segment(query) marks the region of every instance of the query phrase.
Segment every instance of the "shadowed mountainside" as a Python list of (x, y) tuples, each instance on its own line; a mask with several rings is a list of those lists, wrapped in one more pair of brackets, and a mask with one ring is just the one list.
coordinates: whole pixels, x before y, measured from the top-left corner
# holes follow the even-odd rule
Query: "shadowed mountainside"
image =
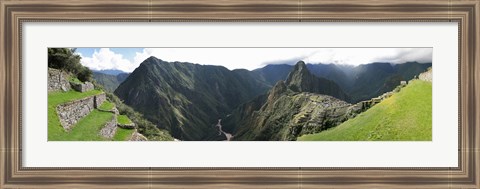
[[(306, 65), (308, 69), (313, 75), (330, 80), (337, 84), (350, 98), (350, 102), (357, 102), (375, 97), (392, 90), (397, 86), (400, 81), (407, 81), (412, 79), (419, 74), (427, 70), (433, 64), (429, 63), (406, 62), (402, 64), (380, 63), (363, 64), (358, 66), (331, 64), (308, 64)], [(291, 65), (282, 64), (278, 65), (269, 65), (252, 71), (267, 83), (273, 86), (277, 82), (280, 80), (284, 80), (295, 67)]]
[[(401, 81), (410, 79), (427, 69), (432, 64), (420, 64), (415, 62), (402, 64), (378, 63), (356, 66), (352, 66), (329, 64), (305, 64), (302, 60), (294, 66), (288, 65), (268, 65), (262, 68), (251, 71), (243, 69), (229, 70), (221, 66), (202, 65), (182, 62), (166, 62), (151, 56), (146, 60), (115, 90), (115, 94), (127, 104), (143, 114), (160, 128), (168, 130), (176, 138), (183, 140), (224, 140), (225, 136), (219, 136), (215, 126), (220, 118), (225, 130), (235, 135), (234, 140), (293, 140), (300, 134), (314, 133), (336, 125), (349, 117), (349, 103), (354, 103), (376, 97), (395, 88)], [(302, 126), (303, 130), (296, 130), (299, 124), (304, 124), (306, 119), (311, 126)]]
[(183, 140), (216, 140), (220, 139), (215, 126), (219, 118), (224, 117), (239, 105), (248, 101), (258, 95), (262, 94), (268, 90), (269, 86), (263, 82), (251, 76), (249, 72), (239, 70), (231, 71), (221, 66), (199, 65), (198, 64), (175, 62), (166, 62), (151, 56), (143, 62), (115, 91), (115, 94), (127, 104), (131, 106), (136, 110), (142, 113), (150, 120), (157, 124), (158, 127), (168, 129), (174, 137)]
[(111, 92), (115, 91), (115, 89), (130, 75), (127, 73), (120, 73), (116, 75), (112, 75), (99, 72), (95, 71), (93, 71), (93, 79), (99, 84), (103, 86), (106, 91)]
[(351, 104), (337, 98), (349, 99), (345, 93), (332, 81), (314, 76), (309, 72), (304, 62), (300, 60), (289, 74), (286, 81), (280, 81), (265, 95), (258, 97), (234, 110), (232, 114), (225, 119), (224, 128), (235, 135), (234, 140), (263, 140), (267, 141), (276, 140), (296, 140), (296, 137), (301, 134), (318, 132), (336, 125), (348, 119), (352, 111)]

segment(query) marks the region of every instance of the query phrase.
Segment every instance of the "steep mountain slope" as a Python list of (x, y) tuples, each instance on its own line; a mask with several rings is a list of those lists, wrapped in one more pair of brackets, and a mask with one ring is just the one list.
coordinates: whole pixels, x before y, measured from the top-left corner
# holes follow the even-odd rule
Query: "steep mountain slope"
[(318, 77), (322, 77), (333, 81), (336, 83), (345, 91), (350, 88), (351, 88), (353, 84), (353, 80), (354, 66), (347, 65), (327, 64), (307, 64), (307, 67), (310, 72), (314, 75)]
[(224, 129), (235, 134), (234, 140), (295, 140), (298, 135), (320, 131), (336, 125), (348, 119), (352, 110), (349, 103), (343, 101), (332, 97), (330, 95), (346, 98), (346, 96), (335, 83), (325, 79), (315, 77), (306, 68), (305, 63), (301, 61), (296, 64), (286, 81), (280, 81), (270, 90), (268, 94), (260, 96), (234, 110), (232, 114), (225, 119), (224, 125)]
[(293, 71), (289, 73), (289, 74), (285, 82), (288, 84), (289, 89), (295, 92), (307, 92), (328, 95), (344, 101), (349, 101), (350, 99), (347, 94), (345, 94), (339, 86), (335, 83), (327, 79), (317, 77), (310, 73), (303, 61), (299, 61), (294, 67)]
[(220, 117), (224, 117), (239, 105), (268, 90), (269, 86), (256, 79), (251, 77), (248, 72), (239, 70), (235, 71), (231, 71), (221, 66), (212, 66), (175, 62), (166, 62), (151, 56), (143, 62), (115, 91), (115, 94), (127, 104), (145, 115), (145, 117), (157, 124), (158, 127), (168, 129), (174, 137), (183, 140), (218, 140), (218, 131), (215, 125)]
[(127, 78), (129, 74), (127, 73), (120, 73), (116, 75), (105, 74), (100, 72), (94, 71), (93, 73), (94, 79), (97, 83), (103, 86), (106, 91), (111, 92), (115, 91), (116, 88)]
[[(375, 97), (392, 90), (397, 86), (400, 81), (406, 81), (423, 72), (429, 67), (431, 67), (431, 63), (426, 63), (409, 62), (401, 64), (381, 63), (374, 63), (355, 66), (331, 64), (307, 64), (307, 68), (313, 75), (333, 81), (350, 97), (352, 102), (357, 102)], [(259, 77), (272, 85), (278, 81), (284, 79), (288, 76), (289, 70), (292, 70), (294, 66), (290, 65), (269, 65), (262, 68), (254, 70), (253, 72), (260, 75)]]
[(356, 117), (347, 121), (336, 127), (316, 134), (302, 136), (297, 139), (302, 140), (317, 140), (324, 141), (328, 140), (341, 141), (356, 141), (371, 140), (394, 141), (404, 140), (408, 141), (415, 140), (432, 140), (432, 83), (420, 80), (414, 80), (398, 93), (384, 100), (367, 111), (360, 114)]

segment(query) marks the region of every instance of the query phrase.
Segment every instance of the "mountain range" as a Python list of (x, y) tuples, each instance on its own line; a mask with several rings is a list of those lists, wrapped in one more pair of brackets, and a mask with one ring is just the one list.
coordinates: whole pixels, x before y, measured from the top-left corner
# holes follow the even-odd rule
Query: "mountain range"
[(128, 73), (121, 70), (113, 69), (106, 69), (104, 70), (94, 70), (93, 72), (101, 73), (104, 74), (108, 75), (112, 75), (116, 76), (120, 74), (123, 74)]
[(269, 85), (255, 78), (246, 70), (237, 70), (231, 71), (221, 66), (202, 65), (178, 62), (166, 62), (151, 56), (143, 62), (115, 91), (115, 94), (126, 103), (138, 111), (143, 113), (145, 117), (158, 125), (158, 127), (167, 129), (176, 138), (182, 140), (215, 140), (218, 136), (218, 131), (215, 124), (219, 118), (224, 117), (239, 105), (252, 99), (256, 96), (264, 93), (269, 89)]
[[(401, 64), (377, 63), (355, 66), (350, 66), (331, 64), (305, 64), (302, 60), (295, 65), (270, 65), (251, 71), (243, 69), (229, 70), (221, 66), (202, 65), (185, 62), (167, 62), (155, 57), (150, 57), (144, 61), (115, 89), (114, 93), (127, 104), (143, 114), (160, 128), (166, 129), (176, 138), (182, 140), (224, 140), (225, 136), (220, 134), (216, 125), (220, 118), (225, 130), (233, 134), (235, 140), (293, 140), (300, 133), (310, 133), (333, 126), (339, 122), (348, 119), (351, 104), (377, 96), (393, 89), (402, 81), (411, 79), (432, 65), (413, 62)], [(306, 120), (313, 120), (322, 123), (322, 127), (314, 127), (301, 131), (295, 129), (295, 125)]]
[(350, 104), (344, 101), (350, 98), (332, 81), (314, 76), (308, 70), (304, 62), (300, 61), (295, 65), (293, 70), (289, 74), (285, 81), (281, 80), (265, 95), (242, 105), (225, 118), (224, 125), (224, 130), (235, 134), (235, 140), (263, 141), (282, 140), (295, 140), (298, 135), (312, 133), (327, 129), (340, 123), (346, 120), (351, 116), (353, 112)]
[[(357, 66), (333, 64), (306, 64), (306, 66), (312, 74), (320, 78), (324, 78), (335, 82), (345, 93), (349, 95), (351, 102), (357, 102), (375, 97), (392, 90), (397, 86), (399, 82), (409, 80), (420, 73), (424, 72), (428, 68), (433, 65), (429, 63), (407, 62), (402, 64), (380, 63), (363, 64)], [(285, 79), (294, 68), (293, 65), (282, 64), (278, 65), (273, 64), (251, 71), (254, 73), (261, 79), (273, 86), (277, 81)]]
[(93, 71), (93, 77), (94, 79), (97, 83), (102, 85), (106, 91), (111, 92), (115, 91), (115, 90), (129, 75), (129, 73), (122, 72), (114, 75), (110, 74), (107, 74), (103, 72), (97, 71)]

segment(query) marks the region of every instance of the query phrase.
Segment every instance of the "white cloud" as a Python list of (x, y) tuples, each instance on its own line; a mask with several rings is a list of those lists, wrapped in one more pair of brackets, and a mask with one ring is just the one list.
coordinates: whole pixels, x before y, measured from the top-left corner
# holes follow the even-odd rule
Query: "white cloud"
[(306, 58), (305, 62), (316, 63), (328, 63), (345, 64), (356, 65), (377, 62), (400, 63), (410, 62), (415, 61), (422, 63), (432, 62), (432, 48), (332, 48), (330, 49), (320, 49), (316, 51), (313, 55)]
[(165, 61), (175, 61), (214, 65), (221, 65), (231, 69), (244, 68), (252, 70), (268, 64), (282, 63), (293, 64), (300, 60), (310, 63), (331, 63), (357, 65), (375, 62), (379, 62), (402, 63), (410, 61), (417, 61), (422, 63), (431, 62), (432, 56), (432, 48), (145, 48), (142, 53), (137, 53), (135, 60), (135, 65), (139, 65), (142, 61), (151, 56), (154, 56)]
[(432, 62), (432, 48), (145, 48), (142, 52), (137, 52), (133, 60), (126, 59), (107, 48), (102, 48), (99, 52), (95, 51), (92, 57), (82, 57), (82, 64), (95, 70), (112, 69), (117, 69), (127, 72), (131, 72), (150, 56), (154, 56), (165, 61), (173, 62), (174, 61), (187, 62), (208, 65), (220, 65), (232, 70), (242, 68), (251, 70), (265, 66), (267, 64), (295, 64), (298, 60), (303, 60), (308, 63), (331, 63), (356, 65), (377, 62), (404, 63), (404, 62), (415, 61), (423, 63)]
[(372, 61), (381, 62), (401, 63), (415, 61), (423, 63), (432, 62), (433, 49), (431, 48), (405, 48), (401, 49), (394, 49), (390, 54), (388, 53), (382, 54), (384, 55), (379, 56), (375, 59)]
[(117, 54), (109, 49), (110, 48), (102, 48), (98, 51), (95, 51), (92, 55), (92, 57), (87, 57), (83, 56), (80, 54), (82, 56), (81, 63), (83, 65), (88, 67), (93, 70), (99, 70), (114, 69), (121, 70), (125, 72), (131, 72), (138, 66), (134, 66), (130, 60), (123, 58), (123, 54)]

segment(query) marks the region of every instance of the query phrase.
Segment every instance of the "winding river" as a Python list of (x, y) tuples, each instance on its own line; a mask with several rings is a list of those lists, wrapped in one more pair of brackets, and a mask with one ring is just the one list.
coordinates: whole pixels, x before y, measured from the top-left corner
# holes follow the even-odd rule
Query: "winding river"
[(222, 127), (221, 123), (222, 119), (219, 119), (217, 125), (215, 126), (219, 128), (219, 135), (223, 134), (222, 133), (226, 136), (227, 140), (225, 141), (230, 141), (234, 136), (232, 134), (224, 132), (222, 129)]

